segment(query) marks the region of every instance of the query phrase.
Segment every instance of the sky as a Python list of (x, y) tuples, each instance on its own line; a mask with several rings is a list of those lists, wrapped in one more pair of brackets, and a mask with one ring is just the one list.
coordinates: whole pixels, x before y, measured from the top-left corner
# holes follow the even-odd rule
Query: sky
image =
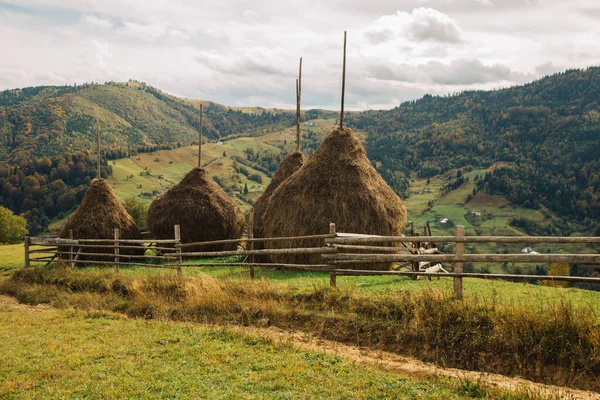
[(180, 97), (209, 100), (230, 106), (295, 107), (295, 86), (299, 57), (303, 57), (302, 108), (338, 109), (340, 104), (343, 31), (347, 30), (346, 108), (354, 110), (392, 108), (404, 101), (420, 98), (425, 94), (446, 95), (466, 90), (499, 88), (522, 84), (565, 69), (600, 65), (600, 0), (291, 0), (238, 1), (158, 0), (0, 0), (0, 89), (93, 82), (138, 80)]

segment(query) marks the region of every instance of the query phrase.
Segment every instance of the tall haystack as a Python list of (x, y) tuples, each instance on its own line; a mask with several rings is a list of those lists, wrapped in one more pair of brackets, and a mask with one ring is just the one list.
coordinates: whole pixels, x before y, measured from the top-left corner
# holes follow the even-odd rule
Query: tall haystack
[[(182, 243), (188, 243), (226, 239), (236, 239), (241, 237), (243, 233), (245, 218), (241, 210), (234, 202), (208, 174), (204, 169), (195, 168), (186, 175), (182, 181), (152, 203), (148, 212), (148, 226), (155, 239), (174, 239), (174, 225), (180, 225)], [(236, 244), (205, 246), (195, 248), (186, 248), (186, 251), (205, 251), (236, 250)]]
[[(254, 237), (264, 237), (262, 233), (262, 228), (267, 202), (273, 193), (285, 180), (291, 176), (302, 167), (306, 160), (306, 157), (299, 151), (290, 154), (283, 159), (269, 184), (262, 195), (260, 197), (254, 204)], [(256, 243), (255, 246), (255, 247), (260, 243)]]
[[(123, 239), (141, 239), (141, 234), (135, 223), (134, 219), (130, 216), (107, 181), (103, 179), (94, 179), (76, 211), (72, 214), (60, 231), (60, 238), (69, 238), (72, 229), (74, 239), (113, 239), (115, 228), (119, 229), (119, 237)], [(81, 249), (85, 253), (114, 253), (114, 249), (106, 246), (106, 242), (95, 248), (91, 247)], [(144, 255), (144, 249), (140, 244), (140, 249), (120, 249), (121, 258), (127, 255)], [(113, 257), (93, 256), (80, 256), (78, 260), (113, 261)], [(68, 251), (67, 248), (61, 248), (61, 251)]]
[[(335, 222), (338, 231), (364, 234), (385, 235), (402, 235), (406, 221), (406, 210), (402, 201), (386, 183), (371, 164), (360, 141), (346, 128), (338, 128), (328, 135), (316, 151), (300, 169), (281, 184), (272, 194), (264, 212), (269, 217), (264, 219), (263, 230), (265, 237), (287, 237), (329, 233), (329, 222)], [(274, 256), (272, 261), (284, 263), (324, 263), (320, 255), (300, 255), (296, 256)], [(295, 246), (304, 247), (311, 247), (324, 244), (324, 240), (307, 240), (302, 242), (294, 242)], [(268, 242), (265, 246), (271, 248), (289, 247), (290, 243)], [(387, 269), (390, 265), (371, 265), (372, 268)]]

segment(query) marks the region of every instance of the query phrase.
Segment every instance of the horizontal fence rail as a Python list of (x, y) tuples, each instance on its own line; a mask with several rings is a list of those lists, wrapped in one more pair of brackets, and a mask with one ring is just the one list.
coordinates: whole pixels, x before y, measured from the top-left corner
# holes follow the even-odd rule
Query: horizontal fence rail
[(247, 242), (245, 243), (267, 242), (290, 241), (294, 241), (312, 239), (332, 239), (337, 236), (334, 234), (324, 234), (320, 235), (311, 235), (291, 237), (283, 237), (261, 238), (250, 238), (230, 239), (210, 241), (199, 242), (189, 243), (183, 243), (176, 246), (181, 248), (194, 247), (207, 246), (211, 245), (240, 243)]
[(341, 254), (323, 254), (324, 258), (333, 262), (343, 263), (347, 261), (355, 261), (366, 264), (373, 263), (400, 262), (404, 261), (440, 263), (447, 262), (494, 262), (555, 263), (586, 264), (600, 264), (600, 254), (466, 254), (462, 255), (442, 254), (357, 254), (348, 253)]
[(444, 236), (376, 236), (372, 235), (366, 236), (347, 236), (331, 238), (324, 241), (329, 244), (354, 244), (377, 243), (425, 242), (446, 243), (484, 243), (488, 242), (503, 243), (509, 243), (538, 244), (545, 243), (549, 244), (556, 243), (589, 244), (600, 243), (600, 237), (563, 237), (541, 236)]

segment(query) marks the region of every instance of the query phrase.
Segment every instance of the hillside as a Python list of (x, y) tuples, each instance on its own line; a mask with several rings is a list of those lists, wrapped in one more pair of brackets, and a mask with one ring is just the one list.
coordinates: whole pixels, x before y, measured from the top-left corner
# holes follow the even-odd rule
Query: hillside
[[(197, 141), (198, 121), (198, 103), (170, 96), (150, 86), (134, 82), (123, 83), (91, 84), (81, 86), (41, 87), (5, 91), (0, 94), (0, 159), (17, 161), (35, 158), (59, 156), (65, 152), (76, 152), (95, 148), (95, 129), (97, 123), (100, 130), (103, 150), (108, 158), (115, 158), (154, 148), (165, 147), (175, 147)], [(204, 134), (207, 139), (214, 139), (261, 126), (281, 123), (291, 125), (295, 119), (291, 113), (279, 112), (246, 113), (210, 102), (205, 102)]]
[[(515, 205), (533, 209), (547, 208), (564, 218), (563, 222), (552, 227), (535, 227), (548, 233), (568, 234), (581, 229), (592, 231), (600, 219), (600, 107), (598, 100), (600, 89), (600, 68), (591, 68), (584, 70), (573, 70), (547, 77), (527, 85), (493, 91), (473, 91), (447, 97), (426, 96), (419, 100), (405, 103), (389, 111), (371, 111), (349, 115), (348, 123), (368, 131), (367, 147), (370, 157), (390, 184), (401, 194), (406, 195), (412, 177), (424, 179), (446, 174), (451, 170), (472, 167), (486, 169), (499, 162), (505, 163), (482, 177), (477, 189), (489, 194), (504, 194)], [(572, 227), (566, 220), (577, 221), (581, 226)], [(533, 225), (528, 221), (522, 221), (522, 225)]]
[[(566, 234), (600, 232), (600, 107), (597, 94), (600, 89), (600, 67), (557, 74), (523, 86), (494, 91), (474, 91), (446, 97), (426, 96), (420, 100), (404, 103), (392, 110), (347, 113), (347, 123), (359, 133), (364, 141), (370, 158), (387, 182), (415, 208), (409, 217), (419, 223), (452, 216), (455, 221), (472, 223), (472, 232), (499, 234)], [(197, 139), (197, 109), (201, 103), (205, 105), (206, 166), (242, 207), (247, 208), (259, 196), (282, 157), (294, 148), (293, 115), (289, 112), (258, 107), (234, 109), (205, 101), (176, 98), (144, 84), (133, 82), (118, 84), (26, 88), (0, 92), (0, 204), (27, 217), (32, 235), (45, 231), (53, 220), (64, 218), (80, 201), (90, 180), (95, 176), (94, 141), (94, 123), (99, 120), (104, 154), (102, 175), (112, 179), (119, 194), (139, 196), (148, 201), (174, 184), (194, 165), (197, 151), (191, 144)], [(303, 151), (309, 156), (336, 121), (337, 113), (321, 110), (303, 111)], [(491, 209), (494, 204), (503, 209), (485, 213), (500, 216), (497, 221), (471, 219), (468, 213)]]
[[(102, 177), (108, 177), (112, 170), (106, 159), (115, 159), (162, 149), (172, 149), (188, 145), (198, 140), (198, 102), (175, 98), (145, 84), (131, 81), (127, 83), (90, 84), (81, 86), (39, 87), (5, 91), (0, 93), (0, 204), (27, 218), (30, 234), (37, 234), (47, 229), (51, 219), (60, 218), (80, 202), (91, 179), (95, 177), (95, 162), (96, 124), (100, 129), (103, 158)], [(273, 129), (293, 125), (295, 118), (292, 113), (280, 111), (274, 112), (247, 113), (209, 102), (204, 102), (204, 134), (208, 141), (243, 132), (259, 131), (263, 133)]]

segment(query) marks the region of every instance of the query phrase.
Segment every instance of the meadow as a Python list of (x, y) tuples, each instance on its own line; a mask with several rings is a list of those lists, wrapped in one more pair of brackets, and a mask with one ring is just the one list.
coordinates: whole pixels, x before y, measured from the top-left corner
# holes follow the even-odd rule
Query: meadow
[[(0, 356), (0, 397), (10, 399), (53, 398), (179, 398), (186, 397), (219, 399), (223, 398), (368, 398), (459, 399), (473, 394), (489, 398), (508, 398), (508, 393), (479, 384), (475, 381), (428, 377), (410, 377), (349, 361), (339, 356), (296, 348), (290, 343), (270, 339), (228, 328), (202, 326), (190, 323), (170, 323), (127, 318), (120, 314), (101, 311), (58, 310), (40, 307), (25, 307), (0, 296), (0, 336), (4, 349)], [(519, 397), (526, 398), (525, 392)]]

